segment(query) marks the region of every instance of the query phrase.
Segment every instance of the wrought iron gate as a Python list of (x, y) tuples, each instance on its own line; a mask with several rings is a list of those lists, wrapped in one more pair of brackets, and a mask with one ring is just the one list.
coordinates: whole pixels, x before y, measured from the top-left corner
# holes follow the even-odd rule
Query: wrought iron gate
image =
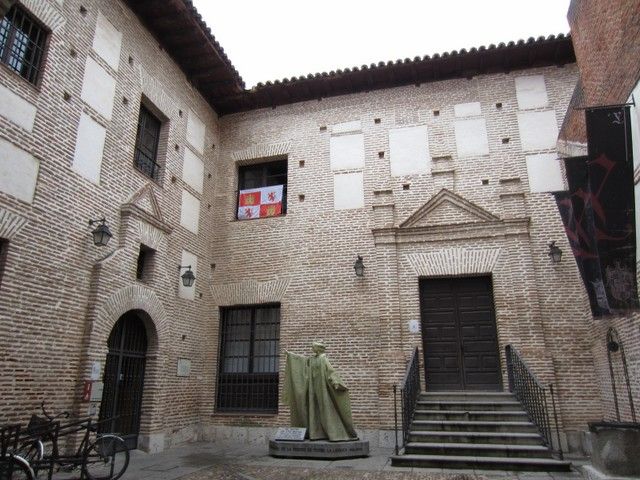
[(108, 353), (103, 377), (104, 387), (100, 412), (100, 421), (113, 419), (101, 424), (101, 432), (115, 432), (123, 437), (129, 448), (137, 448), (145, 368), (147, 345), (146, 329), (138, 313), (131, 310), (121, 317), (113, 328), (108, 340)]

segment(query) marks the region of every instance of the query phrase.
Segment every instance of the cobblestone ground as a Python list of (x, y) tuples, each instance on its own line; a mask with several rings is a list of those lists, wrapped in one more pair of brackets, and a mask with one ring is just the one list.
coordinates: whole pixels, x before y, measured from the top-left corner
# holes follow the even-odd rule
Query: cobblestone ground
[(180, 480), (486, 480), (487, 477), (471, 474), (449, 474), (407, 471), (361, 471), (345, 468), (326, 470), (328, 469), (279, 467), (227, 465), (219, 465), (184, 477)]

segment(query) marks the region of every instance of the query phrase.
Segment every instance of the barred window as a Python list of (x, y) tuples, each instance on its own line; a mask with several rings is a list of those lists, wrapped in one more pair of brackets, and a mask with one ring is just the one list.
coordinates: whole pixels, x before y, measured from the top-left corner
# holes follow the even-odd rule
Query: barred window
[(0, 238), (0, 286), (2, 283), (2, 279), (5, 268), (7, 254), (9, 245), (8, 239)]
[(162, 122), (148, 109), (142, 104), (140, 110), (136, 142), (134, 163), (136, 168), (150, 179), (159, 180), (160, 167), (157, 161), (160, 133)]
[(37, 83), (42, 66), (47, 36), (47, 32), (28, 12), (18, 5), (14, 5), (8, 12), (6, 16), (0, 20), (0, 61), (32, 83)]
[(262, 305), (253, 307), (238, 307), (221, 309), (221, 330), (217, 403), (217, 411), (226, 411), (276, 413), (278, 404), (280, 313), (280, 305)]

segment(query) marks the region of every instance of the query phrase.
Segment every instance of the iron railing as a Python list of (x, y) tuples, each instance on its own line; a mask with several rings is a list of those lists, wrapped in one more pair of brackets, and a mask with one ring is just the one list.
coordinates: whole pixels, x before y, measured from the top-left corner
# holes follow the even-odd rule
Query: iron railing
[(630, 382), (624, 345), (620, 338), (616, 328), (610, 327), (607, 333), (606, 342), (607, 354), (615, 408), (617, 421), (620, 423), (621, 419), (614, 367), (613, 355), (620, 351), (620, 360), (622, 365), (627, 392), (630, 412), (633, 423), (637, 421), (635, 409)]
[(419, 358), (418, 348), (416, 347), (408, 364), (405, 376), (400, 390), (402, 425), (402, 437), (401, 444), (398, 443), (398, 425), (397, 402), (397, 385), (393, 386), (394, 394), (395, 439), (395, 452), (398, 456), (400, 447), (405, 447), (409, 436), (411, 423), (413, 420), (417, 401), (420, 391)]
[[(514, 346), (506, 345), (506, 353), (509, 385), (509, 389), (524, 407), (530, 419), (536, 426), (546, 446), (554, 451), (554, 445), (552, 431), (552, 424), (550, 420), (547, 397), (547, 389), (539, 381), (526, 364)], [(560, 437), (554, 390), (551, 383), (548, 388), (552, 405), (556, 437), (556, 446), (555, 450), (562, 460), (563, 454)]]

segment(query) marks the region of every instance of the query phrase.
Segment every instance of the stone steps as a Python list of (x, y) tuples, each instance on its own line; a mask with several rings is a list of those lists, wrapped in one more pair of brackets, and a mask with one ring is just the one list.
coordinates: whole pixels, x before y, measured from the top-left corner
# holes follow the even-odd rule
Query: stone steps
[(480, 410), (476, 411), (470, 410), (437, 410), (416, 409), (414, 417), (415, 420), (427, 420), (434, 421), (438, 420), (451, 421), (484, 421), (499, 422), (503, 421), (512, 422), (528, 422), (528, 417), (525, 411), (496, 411)]
[(516, 445), (542, 445), (542, 440), (539, 434), (535, 433), (484, 432), (472, 432), (428, 431), (424, 432), (412, 431), (409, 436), (409, 441), (414, 442), (435, 443), (439, 442), (448, 443), (478, 443), (485, 444), (492, 443)]
[(405, 454), (435, 455), (440, 456), (448, 455), (471, 456), (506, 457), (516, 457), (527, 458), (531, 457), (548, 458), (552, 458), (551, 452), (545, 447), (541, 445), (520, 445), (500, 444), (496, 443), (492, 444), (483, 444), (477, 443), (473, 444), (461, 443), (441, 443), (409, 442), (405, 447)]
[(510, 392), (428, 392), (420, 395), (409, 434), (409, 440), (401, 455), (391, 457), (393, 466), (404, 466), (455, 469), (470, 469), (540, 471), (570, 471), (571, 463), (553, 459), (551, 450), (545, 446), (536, 426), (530, 422), (524, 409)]
[(519, 458), (497, 457), (438, 455), (400, 455), (391, 457), (393, 467), (394, 466), (453, 469), (476, 469), (495, 470), (518, 471), (540, 471), (544, 472), (557, 471), (571, 471), (571, 466), (570, 462), (541, 458)]
[(432, 400), (418, 400), (417, 405), (417, 409), (446, 411), (451, 410), (465, 410), (488, 411), (514, 411), (519, 409), (524, 412), (519, 402), (511, 400), (499, 401), (467, 401), (463, 399), (461, 400), (442, 401)]

